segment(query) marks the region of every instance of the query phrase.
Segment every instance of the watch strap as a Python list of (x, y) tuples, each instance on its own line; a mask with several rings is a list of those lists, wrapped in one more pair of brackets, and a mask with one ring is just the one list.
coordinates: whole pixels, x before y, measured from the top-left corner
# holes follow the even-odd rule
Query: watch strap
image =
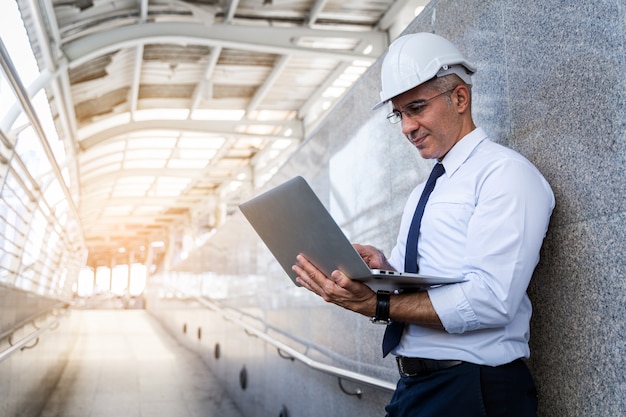
[(376, 294), (376, 309), (375, 316), (371, 319), (372, 323), (387, 324), (391, 322), (389, 317), (390, 305), (390, 292), (385, 290), (378, 290)]

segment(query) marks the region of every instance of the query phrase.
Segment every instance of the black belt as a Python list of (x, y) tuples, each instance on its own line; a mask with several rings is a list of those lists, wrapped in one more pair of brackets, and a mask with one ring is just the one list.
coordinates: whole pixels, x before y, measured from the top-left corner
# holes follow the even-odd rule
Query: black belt
[(399, 356), (396, 359), (400, 375), (409, 377), (425, 375), (435, 371), (451, 368), (459, 365), (463, 363), (463, 361), (457, 360), (438, 360), (415, 358)]

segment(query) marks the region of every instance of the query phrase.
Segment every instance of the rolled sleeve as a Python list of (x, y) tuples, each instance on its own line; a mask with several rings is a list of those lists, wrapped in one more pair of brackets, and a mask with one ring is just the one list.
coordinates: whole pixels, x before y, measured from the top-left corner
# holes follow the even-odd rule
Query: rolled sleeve
[(430, 289), (428, 292), (431, 302), (445, 329), (449, 333), (462, 333), (480, 328), (480, 323), (478, 317), (472, 308), (463, 290), (464, 283), (459, 284), (449, 285)]

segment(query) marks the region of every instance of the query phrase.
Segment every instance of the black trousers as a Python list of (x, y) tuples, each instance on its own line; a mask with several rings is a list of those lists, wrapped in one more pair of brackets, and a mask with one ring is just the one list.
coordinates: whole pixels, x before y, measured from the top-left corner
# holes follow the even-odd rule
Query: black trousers
[(391, 401), (386, 407), (388, 417), (535, 417), (537, 410), (537, 393), (530, 371), (521, 359), (508, 364), (496, 367), (464, 363), (452, 368), (436, 371), (426, 375), (413, 377), (401, 377)]

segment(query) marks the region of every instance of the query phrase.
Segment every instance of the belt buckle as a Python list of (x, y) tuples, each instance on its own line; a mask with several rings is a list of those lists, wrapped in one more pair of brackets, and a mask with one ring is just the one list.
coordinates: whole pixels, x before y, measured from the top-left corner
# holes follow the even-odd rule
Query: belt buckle
[(397, 355), (396, 359), (398, 370), (401, 376), (407, 376), (404, 370), (403, 362), (402, 357), (398, 356)]
[[(399, 373), (403, 376), (408, 377), (412, 377), (421, 375), (425, 373), (426, 368), (421, 361), (413, 361), (411, 368), (411, 373), (405, 366), (405, 359), (410, 359), (405, 357), (397, 356), (396, 359), (398, 365)], [(418, 367), (420, 369), (414, 369)]]

